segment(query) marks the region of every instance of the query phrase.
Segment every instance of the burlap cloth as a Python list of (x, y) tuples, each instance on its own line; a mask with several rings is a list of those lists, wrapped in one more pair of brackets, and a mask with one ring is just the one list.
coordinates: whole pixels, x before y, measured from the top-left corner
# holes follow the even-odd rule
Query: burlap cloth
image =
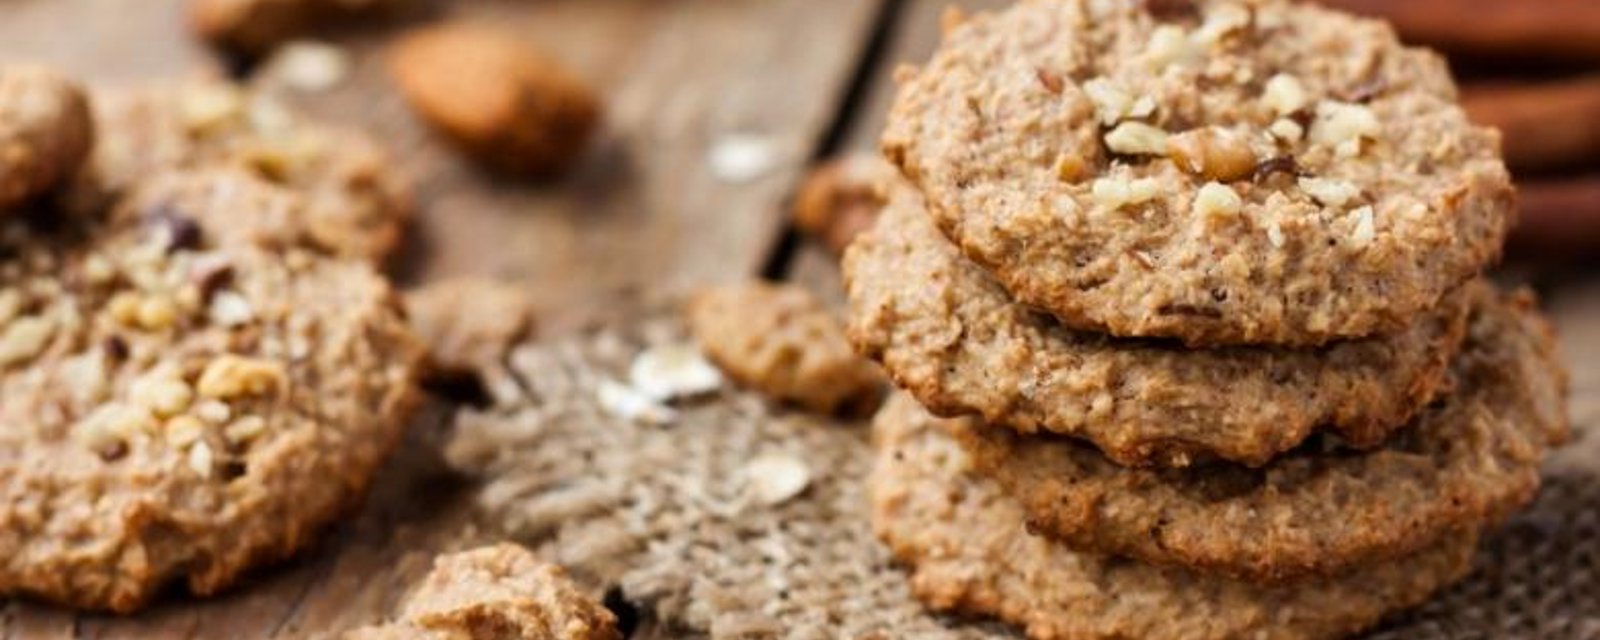
[[(462, 410), (446, 452), (452, 465), (483, 480), (474, 498), (488, 521), (549, 559), (565, 564), (588, 586), (640, 611), (645, 621), (634, 637), (933, 638), (1020, 638), (1007, 627), (930, 615), (911, 597), (903, 576), (870, 532), (863, 483), (871, 458), (865, 423), (842, 423), (773, 408), (753, 394), (730, 389), (685, 404), (670, 425), (646, 425), (613, 417), (596, 400), (602, 379), (625, 380), (630, 360), (647, 344), (687, 340), (671, 315), (658, 314), (555, 342), (518, 345), (483, 377), (493, 399), (486, 408)], [(1600, 638), (1600, 445), (1583, 435), (1587, 415), (1577, 415), (1581, 438), (1554, 458), (1538, 502), (1486, 542), (1475, 576), (1373, 634), (1378, 638)], [(773, 507), (753, 499), (743, 470), (753, 457), (777, 452), (802, 459), (812, 475), (806, 492)]]

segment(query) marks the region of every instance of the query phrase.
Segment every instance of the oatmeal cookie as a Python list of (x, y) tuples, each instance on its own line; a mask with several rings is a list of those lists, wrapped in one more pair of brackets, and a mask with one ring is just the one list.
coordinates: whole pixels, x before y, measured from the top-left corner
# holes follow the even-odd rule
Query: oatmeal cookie
[(971, 461), (947, 430), (956, 422), (937, 420), (902, 393), (891, 398), (873, 424), (877, 459), (870, 482), (874, 528), (899, 560), (911, 569), (911, 589), (926, 603), (937, 610), (995, 616), (1024, 628), (1029, 638), (1041, 639), (1181, 638), (1188, 640), (1247, 638), (1289, 639), (1342, 637), (1373, 625), (1383, 616), (1419, 604), (1436, 591), (1468, 574), (1478, 532), (1459, 532), (1407, 557), (1353, 570), (1338, 577), (1275, 588), (1204, 576), (1180, 569), (1152, 567), (1120, 559), (1077, 553), (1024, 529), (1024, 510), (991, 481), (966, 473)]
[(1482, 290), (1476, 297), (1468, 340), (1452, 366), (1453, 392), (1424, 411), (1381, 448), (1370, 452), (1347, 452), (1328, 442), (1312, 442), (1257, 470), (1222, 464), (1179, 470), (1139, 470), (1117, 466), (1092, 449), (1062, 438), (1023, 439), (1003, 430), (967, 424), (960, 430), (982, 475), (993, 479), (1020, 503), (1032, 528), (1075, 549), (1129, 556), (1152, 564), (1177, 565), (1258, 581), (1281, 581), (1311, 574), (1327, 575), (1356, 565), (1384, 562), (1437, 543), (1463, 529), (1493, 525), (1534, 497), (1545, 450), (1566, 440), (1565, 381), (1547, 326), (1526, 294), (1499, 295)]
[[(128, 612), (141, 608), (169, 582), (183, 581), (196, 594), (211, 595), (227, 587), (250, 567), (287, 557), (311, 542), (318, 530), (360, 499), (373, 473), (399, 435), (416, 395), (412, 378), (420, 354), (388, 285), (369, 265), (292, 247), (272, 250), (230, 239), (216, 216), (192, 219), (164, 211), (160, 215), (123, 217), (112, 223), (58, 224), (43, 230), (26, 217), (0, 222), (0, 431), (0, 550), (0, 596), (26, 595), (81, 608)], [(250, 216), (255, 211), (229, 207), (228, 214)]]
[(532, 638), (552, 640), (620, 640), (615, 615), (577, 587), (561, 567), (541, 562), (526, 549), (514, 544), (500, 544), (437, 557), (432, 571), (407, 599), (398, 622), (354, 631), (346, 636), (348, 640), (400, 639), (437, 640), (493, 638)]
[(731, 377), (776, 398), (789, 401), (817, 412), (830, 413), (845, 408), (863, 408), (877, 398), (882, 386), (882, 376), (872, 364), (854, 353), (835, 317), (811, 294), (798, 286), (754, 282), (709, 289), (698, 294), (687, 305), (688, 324), (707, 355)]
[(87, 98), (82, 88), (73, 82), (48, 69), (26, 65), (7, 65), (0, 69), (0, 212), (32, 199), (52, 189), (74, 174), (89, 153), (93, 138), (93, 130)]
[(317, 244), (341, 254), (378, 262), (390, 255), (398, 246), (412, 210), (410, 191), (385, 153), (374, 141), (359, 133), (323, 126), (297, 115), (271, 99), (222, 81), (189, 81), (94, 93), (99, 137), (88, 170), (74, 187), (67, 205), (76, 210), (95, 211), (120, 198), (133, 185), (157, 172), (212, 167), (234, 167), (298, 192), (305, 202), (304, 229)]
[(1263, 347), (1187, 350), (1175, 343), (1111, 337), (1063, 328), (1051, 318), (1015, 303), (981, 268), (967, 261), (933, 226), (916, 191), (901, 183), (891, 188), (891, 200), (879, 223), (853, 246), (843, 264), (851, 306), (849, 334), (860, 351), (882, 362), (893, 379), (939, 415), (981, 415), (988, 424), (1030, 433), (1041, 430), (1087, 438), (1119, 464), (1186, 466), (1197, 459), (1220, 458), (1259, 467), (1322, 428), (1364, 448), (1374, 447), (1422, 408), (1442, 385), (1449, 360), (1465, 335), (1468, 293), (1459, 291), (1395, 336), (1347, 341), (1317, 351)]
[(558, 174), (576, 163), (600, 122), (601, 104), (594, 91), (550, 55), (539, 51), (518, 35), (483, 25), (456, 23), (425, 28), (402, 39), (394, 46), (388, 62), (396, 84), (421, 117), (483, 165), (505, 173), (541, 177)]
[(924, 192), (938, 227), (1022, 303), (1049, 311), (1070, 327), (1127, 336), (1180, 338), (1191, 346), (1258, 344), (1313, 346), (1340, 339), (1397, 331), (1497, 258), (1512, 217), (1513, 192), (1493, 131), (1468, 122), (1442, 58), (1400, 45), (1388, 25), (1304, 4), (1275, 0), (1211, 0), (1158, 3), (1028, 0), (1000, 13), (980, 15), (951, 26), (940, 49), (920, 71), (906, 71), (882, 141), (885, 151)]

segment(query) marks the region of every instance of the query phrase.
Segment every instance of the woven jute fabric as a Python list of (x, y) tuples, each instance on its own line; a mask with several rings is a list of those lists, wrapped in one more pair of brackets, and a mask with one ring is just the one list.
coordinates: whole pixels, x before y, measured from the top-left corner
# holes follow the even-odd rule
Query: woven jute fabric
[[(446, 448), (451, 465), (481, 479), (474, 499), (489, 523), (568, 569), (595, 592), (612, 591), (643, 612), (648, 621), (635, 637), (922, 638), (1016, 638), (1020, 635), (1002, 625), (931, 615), (911, 596), (905, 578), (870, 531), (865, 481), (872, 455), (865, 424), (831, 420), (775, 407), (759, 396), (727, 386), (713, 394), (673, 405), (678, 414), (663, 425), (612, 416), (600, 400), (600, 387), (626, 378), (631, 360), (648, 346), (689, 340), (673, 314), (651, 313), (565, 339), (513, 346), (500, 365), (483, 375), (492, 400), (485, 407), (462, 410)], [(1600, 638), (1600, 472), (1600, 444), (1580, 433), (1580, 441), (1554, 457), (1539, 501), (1486, 541), (1474, 576), (1372, 635), (1377, 638)], [(756, 500), (746, 470), (753, 458), (775, 454), (791, 455), (811, 471), (805, 492), (774, 506)]]

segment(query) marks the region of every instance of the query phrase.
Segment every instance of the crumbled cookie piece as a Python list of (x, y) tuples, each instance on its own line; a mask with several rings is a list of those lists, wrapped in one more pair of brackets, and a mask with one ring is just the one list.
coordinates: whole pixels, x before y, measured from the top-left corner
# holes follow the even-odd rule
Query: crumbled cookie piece
[(400, 4), (401, 0), (190, 0), (188, 8), (189, 26), (196, 36), (233, 52), (251, 56), (260, 55), (281, 43), (303, 35), (321, 25), (335, 20), (370, 14)]
[(496, 368), (511, 346), (533, 335), (536, 325), (534, 304), (526, 288), (508, 282), (476, 277), (462, 277), (432, 283), (407, 295), (406, 304), (412, 325), (428, 349), (432, 365), (447, 373)]
[(833, 159), (811, 170), (796, 195), (792, 212), (795, 227), (821, 241), (834, 254), (842, 253), (856, 235), (870, 227), (886, 203), (882, 184), (894, 176), (894, 168), (876, 154), (854, 153)]
[(508, 174), (542, 177), (556, 174), (575, 164), (600, 121), (601, 105), (594, 91), (549, 55), (534, 48), (523, 39), (488, 26), (459, 23), (424, 28), (405, 37), (392, 48), (389, 61), (393, 79), (420, 116), (484, 166)]
[(197, 80), (95, 92), (98, 139), (88, 168), (71, 189), (67, 205), (75, 210), (97, 211), (120, 199), (134, 184), (162, 171), (222, 167), (240, 170), (295, 191), (304, 200), (301, 230), (319, 245), (340, 254), (378, 262), (390, 255), (398, 246), (412, 211), (410, 187), (382, 148), (365, 134), (321, 125), (290, 110), (269, 97), (223, 81)]
[(407, 639), (422, 640), (620, 640), (615, 615), (573, 583), (563, 568), (542, 562), (522, 546), (504, 543), (438, 557), (431, 572), (405, 602), (397, 622), (355, 630), (345, 636), (347, 640)]
[(74, 174), (87, 156), (92, 145), (93, 129), (87, 98), (80, 86), (48, 69), (24, 65), (7, 65), (0, 68), (0, 211), (23, 203), (50, 190)]
[(30, 596), (79, 608), (128, 612), (139, 609), (171, 583), (183, 581), (194, 594), (210, 595), (227, 588), (251, 567), (288, 557), (315, 539), (316, 532), (357, 502), (404, 426), (417, 396), (414, 379), (420, 352), (388, 283), (365, 262), (335, 257), (289, 241), (273, 246), (249, 241), (236, 228), (277, 214), (259, 208), (280, 206), (271, 185), (237, 182), (208, 196), (205, 215), (187, 216), (201, 205), (92, 218), (69, 218), (49, 228), (32, 227), (28, 219), (0, 219), (0, 398), (0, 578), (0, 596)]
[(881, 376), (874, 366), (853, 352), (838, 321), (812, 294), (796, 286), (762, 283), (748, 283), (705, 290), (688, 303), (688, 317), (691, 330), (711, 359), (733, 378), (779, 399), (792, 402), (817, 412), (830, 412), (873, 400), (881, 389)]

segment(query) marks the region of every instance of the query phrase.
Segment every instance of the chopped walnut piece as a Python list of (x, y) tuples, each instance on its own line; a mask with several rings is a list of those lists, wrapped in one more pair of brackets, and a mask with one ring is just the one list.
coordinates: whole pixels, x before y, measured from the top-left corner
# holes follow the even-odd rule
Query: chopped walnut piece
[(1309, 130), (1309, 138), (1313, 143), (1330, 147), (1341, 157), (1352, 157), (1359, 154), (1364, 140), (1376, 138), (1382, 131), (1381, 126), (1372, 110), (1362, 105), (1326, 100), (1317, 104), (1316, 117)]
[(1115, 211), (1126, 206), (1140, 204), (1156, 198), (1159, 194), (1159, 182), (1153, 178), (1144, 178), (1130, 179), (1122, 177), (1096, 179), (1090, 188), (1094, 202), (1108, 210)]
[(1287, 116), (1296, 112), (1305, 107), (1309, 102), (1308, 94), (1298, 79), (1291, 75), (1280, 73), (1268, 79), (1264, 87), (1262, 102), (1278, 116)]
[(688, 304), (687, 311), (690, 328), (708, 356), (735, 380), (782, 400), (790, 401), (814, 411), (830, 413), (845, 407), (856, 409), (878, 397), (883, 382), (875, 367), (852, 350), (837, 319), (811, 293), (792, 285), (750, 283), (709, 289), (698, 294)]
[(1239, 136), (1218, 127), (1206, 127), (1188, 131), (1168, 138), (1165, 151), (1175, 164), (1186, 171), (1212, 181), (1229, 182), (1247, 178), (1253, 173), (1257, 164), (1257, 158), (1248, 143)]
[(285, 378), (285, 372), (281, 364), (268, 360), (226, 354), (213, 359), (202, 372), (196, 386), (201, 395), (208, 398), (228, 399), (266, 394), (279, 388)]
[(1207, 220), (1226, 219), (1237, 215), (1242, 209), (1242, 200), (1232, 188), (1215, 182), (1211, 182), (1202, 186), (1195, 197), (1194, 206), (1195, 213)]

